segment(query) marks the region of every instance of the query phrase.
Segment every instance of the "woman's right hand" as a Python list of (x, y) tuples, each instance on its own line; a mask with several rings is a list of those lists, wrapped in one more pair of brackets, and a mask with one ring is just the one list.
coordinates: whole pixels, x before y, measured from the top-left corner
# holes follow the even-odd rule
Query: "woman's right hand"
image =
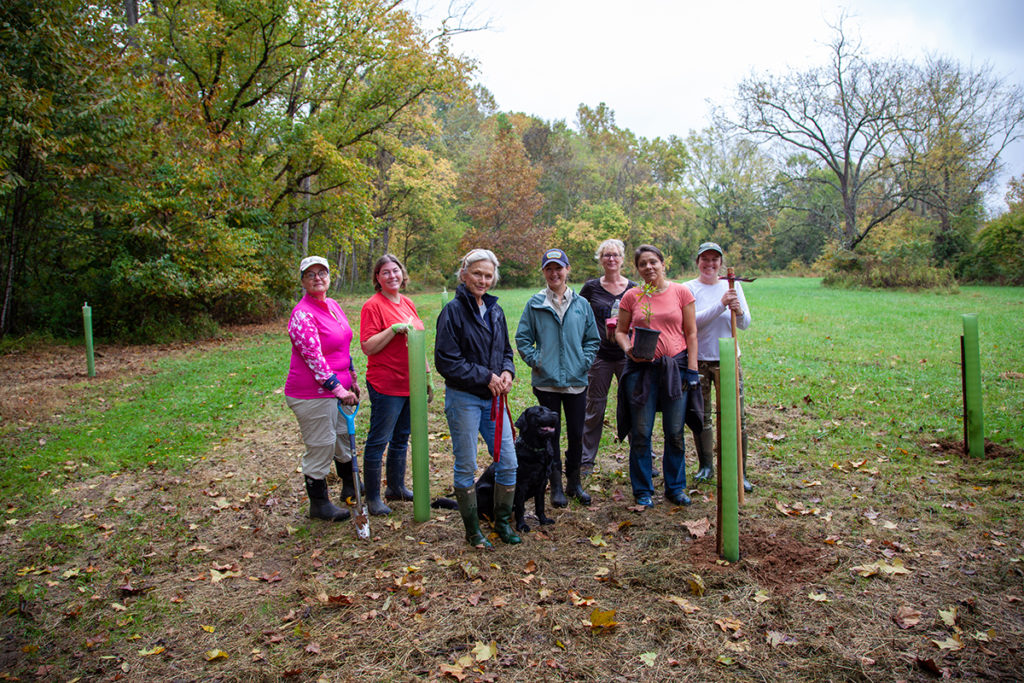
[(506, 394), (511, 388), (513, 381), (512, 374), (504, 370), (500, 376), (492, 374), (488, 387), (494, 397)]

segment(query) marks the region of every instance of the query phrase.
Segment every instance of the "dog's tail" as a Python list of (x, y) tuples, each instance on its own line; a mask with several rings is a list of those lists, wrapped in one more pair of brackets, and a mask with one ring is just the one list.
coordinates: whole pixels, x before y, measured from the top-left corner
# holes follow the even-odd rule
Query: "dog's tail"
[(444, 497), (438, 497), (431, 503), (431, 507), (435, 509), (439, 509), (458, 510), (458, 501)]

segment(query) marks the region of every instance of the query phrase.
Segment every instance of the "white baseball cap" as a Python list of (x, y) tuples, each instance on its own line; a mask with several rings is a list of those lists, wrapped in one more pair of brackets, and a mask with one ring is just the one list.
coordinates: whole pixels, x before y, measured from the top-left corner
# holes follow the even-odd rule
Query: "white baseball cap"
[(300, 261), (300, 278), (305, 272), (305, 271), (314, 265), (320, 265), (330, 271), (330, 267), (328, 262), (325, 258), (318, 256), (308, 256)]

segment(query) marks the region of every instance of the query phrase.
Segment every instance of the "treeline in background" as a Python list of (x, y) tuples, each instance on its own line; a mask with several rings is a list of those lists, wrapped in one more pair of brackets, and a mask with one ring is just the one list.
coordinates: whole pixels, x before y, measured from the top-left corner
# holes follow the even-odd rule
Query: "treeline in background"
[(1004, 150), (1021, 135), (1024, 118), (1022, 89), (982, 66), (969, 68), (939, 56), (916, 62), (871, 59), (837, 22), (823, 64), (807, 71), (749, 77), (737, 85), (734, 101), (718, 105), (704, 130), (652, 141), (621, 127), (604, 103), (581, 104), (571, 123), (500, 110), (485, 87), (475, 84), (473, 63), (452, 51), (451, 37), (469, 29), (458, 12), (436, 26), (425, 25), (401, 0), (123, 0), (99, 2), (4, 0), (0, 16), (0, 335), (75, 334), (84, 300), (94, 307), (99, 336), (142, 341), (209, 334), (221, 323), (261, 320), (279, 313), (296, 295), (298, 257), (314, 252), (330, 258), (338, 289), (366, 291), (373, 259), (388, 250), (403, 258), (417, 287), (451, 287), (458, 257), (471, 245), (496, 251), (506, 285), (536, 284), (539, 250), (555, 244), (570, 253), (576, 281), (597, 273), (593, 249), (609, 236), (662, 246), (675, 273), (688, 268), (700, 241), (715, 239), (742, 271), (825, 275), (827, 283), (869, 286), (953, 287), (964, 280), (1024, 284), (1024, 182), (1010, 180), (1005, 210), (989, 215)]

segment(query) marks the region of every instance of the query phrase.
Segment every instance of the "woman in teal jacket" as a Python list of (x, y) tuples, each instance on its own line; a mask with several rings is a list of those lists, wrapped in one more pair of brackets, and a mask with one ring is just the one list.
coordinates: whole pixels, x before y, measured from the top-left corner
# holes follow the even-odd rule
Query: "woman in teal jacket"
[[(580, 471), (588, 373), (600, 343), (599, 332), (589, 303), (566, 286), (570, 270), (568, 258), (562, 249), (548, 249), (542, 259), (542, 269), (547, 286), (528, 301), (517, 328), (516, 343), (519, 353), (532, 370), (531, 385), (539, 404), (560, 414), (564, 409), (567, 439), (565, 472), (566, 486), (563, 492), (561, 462), (556, 448), (557, 467), (551, 476), (551, 502), (554, 507), (565, 507), (567, 503), (565, 492), (587, 506), (592, 501), (580, 485)], [(556, 444), (561, 434), (556, 433)]]

